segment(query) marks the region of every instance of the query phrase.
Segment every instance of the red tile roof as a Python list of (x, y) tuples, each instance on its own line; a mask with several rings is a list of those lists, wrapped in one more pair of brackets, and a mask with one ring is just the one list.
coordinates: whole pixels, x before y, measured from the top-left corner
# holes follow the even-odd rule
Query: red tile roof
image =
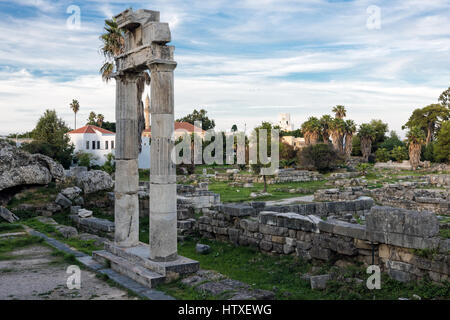
[(107, 134), (115, 134), (115, 133), (105, 129), (99, 127), (94, 125), (87, 125), (85, 126), (84, 126), (75, 130), (68, 132), (68, 134), (72, 134), (81, 133), (81, 134), (88, 133), (97, 133), (94, 131), (99, 131), (100, 133)]
[[(194, 131), (195, 126), (190, 123), (186, 122), (176, 122), (178, 121), (174, 122), (174, 130), (176, 131), (180, 130), (190, 132), (188, 133), (193, 133)], [(143, 134), (147, 133), (151, 133), (151, 128), (143, 130)], [(202, 133), (205, 131), (200, 128), (197, 128), (197, 131), (201, 131)], [(199, 129), (201, 130), (198, 130)]]

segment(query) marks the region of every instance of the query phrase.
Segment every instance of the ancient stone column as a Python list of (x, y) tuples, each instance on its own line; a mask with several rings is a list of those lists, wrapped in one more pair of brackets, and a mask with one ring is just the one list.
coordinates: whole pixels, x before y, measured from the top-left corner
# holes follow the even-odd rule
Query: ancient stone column
[(171, 159), (171, 153), (174, 146), (173, 132), (174, 130), (174, 94), (173, 71), (176, 66), (176, 62), (170, 61), (157, 60), (149, 64), (151, 71), (151, 129), (152, 133), (151, 142), (150, 187), (150, 217), (149, 221), (150, 235), (150, 259), (157, 261), (170, 261), (177, 258), (177, 206), (176, 177), (175, 164)]
[(137, 245), (139, 240), (139, 214), (138, 191), (138, 173), (139, 135), (139, 114), (138, 109), (141, 105), (137, 83), (139, 79), (139, 74), (135, 73), (123, 73), (116, 76), (116, 135), (115, 158), (116, 167), (115, 176), (115, 242), (117, 246), (129, 247)]

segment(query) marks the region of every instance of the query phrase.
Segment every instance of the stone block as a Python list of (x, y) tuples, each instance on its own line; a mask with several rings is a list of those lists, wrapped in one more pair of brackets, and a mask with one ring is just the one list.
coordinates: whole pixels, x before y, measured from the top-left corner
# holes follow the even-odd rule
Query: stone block
[(71, 200), (70, 200), (65, 196), (61, 193), (59, 193), (56, 198), (55, 201), (55, 202), (63, 208), (67, 208), (71, 206), (72, 204)]
[(221, 209), (223, 212), (231, 216), (239, 217), (248, 216), (254, 215), (256, 212), (254, 208), (248, 205), (242, 204), (224, 204)]
[(286, 228), (269, 225), (263, 224), (259, 224), (259, 231), (260, 233), (272, 235), (277, 236), (287, 236), (288, 234), (288, 229)]
[(276, 216), (277, 214), (276, 212), (268, 211), (263, 211), (258, 214), (259, 219), (259, 223), (261, 224), (277, 226), (277, 220)]
[(115, 191), (125, 193), (134, 193), (139, 191), (139, 187), (138, 163), (137, 159), (127, 160), (123, 160), (117, 159), (119, 160), (115, 160), (116, 167), (115, 174)]
[(330, 279), (331, 281), (331, 275), (327, 274), (325, 275), (311, 276), (310, 279), (311, 289), (316, 290), (321, 290), (326, 289), (327, 283)]
[(196, 252), (202, 254), (208, 254), (211, 250), (210, 246), (208, 245), (197, 243), (196, 246)]
[(320, 221), (318, 225), (320, 231), (331, 233), (339, 235), (346, 236), (359, 239), (366, 239), (366, 227), (363, 225), (355, 224), (333, 219), (331, 221), (330, 219), (326, 221)]
[(272, 249), (272, 242), (263, 240), (261, 242), (260, 240), (259, 246), (261, 250), (266, 251), (271, 251)]

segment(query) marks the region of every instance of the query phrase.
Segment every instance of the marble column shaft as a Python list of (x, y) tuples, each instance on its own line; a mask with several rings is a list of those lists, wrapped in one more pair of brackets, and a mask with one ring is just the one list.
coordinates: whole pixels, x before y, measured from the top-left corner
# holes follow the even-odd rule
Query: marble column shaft
[(115, 244), (124, 247), (129, 247), (137, 245), (139, 241), (139, 213), (138, 190), (139, 179), (138, 170), (138, 161), (139, 147), (137, 142), (139, 137), (138, 122), (138, 108), (141, 103), (137, 87), (138, 75), (133, 73), (129, 73), (116, 76), (116, 134), (115, 157), (116, 170), (115, 173)]
[(177, 211), (176, 172), (175, 164), (171, 159), (171, 153), (174, 146), (173, 131), (174, 133), (174, 92), (173, 71), (176, 66), (176, 62), (172, 61), (156, 62), (150, 64), (151, 74), (151, 149), (150, 182), (150, 217), (149, 221), (150, 241), (150, 259), (157, 261), (170, 261), (177, 258)]

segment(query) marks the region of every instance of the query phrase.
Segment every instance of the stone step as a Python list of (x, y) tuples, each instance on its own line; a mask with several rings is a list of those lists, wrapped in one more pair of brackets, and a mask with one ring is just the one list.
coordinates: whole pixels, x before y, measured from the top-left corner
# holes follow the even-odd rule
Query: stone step
[(111, 269), (136, 281), (137, 282), (150, 288), (153, 288), (159, 284), (164, 282), (166, 277), (158, 273), (152, 271), (142, 266), (131, 263), (125, 259), (118, 256), (110, 253), (104, 250), (99, 251), (93, 251), (93, 258), (97, 261), (104, 264), (108, 262), (110, 263)]

